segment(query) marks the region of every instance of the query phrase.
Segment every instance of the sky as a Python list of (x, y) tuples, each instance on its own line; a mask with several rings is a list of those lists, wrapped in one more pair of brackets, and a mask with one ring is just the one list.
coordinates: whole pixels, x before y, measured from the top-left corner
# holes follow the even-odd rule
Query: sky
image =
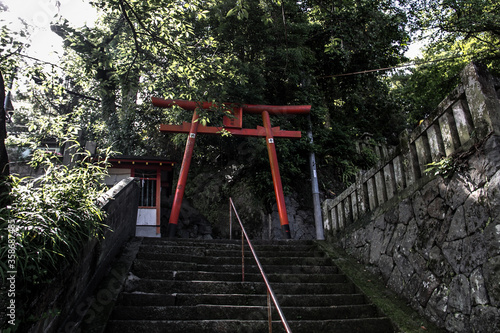
[(422, 51), (421, 49), (425, 46), (425, 41), (417, 41), (417, 42), (410, 44), (409, 47), (408, 51), (404, 54), (410, 59), (412, 59), (422, 55)]
[(50, 30), (50, 25), (51, 21), (56, 20), (58, 15), (69, 20), (73, 26), (82, 26), (86, 24), (92, 27), (97, 15), (96, 11), (87, 1), (81, 0), (0, 0), (5, 5), (8, 7), (8, 12), (0, 12), (0, 18), (7, 21), (12, 30), (17, 31), (21, 28), (21, 24), (18, 18), (21, 18), (34, 27), (34, 31), (31, 37), (31, 46), (26, 52), (27, 55), (49, 62), (57, 62), (58, 58), (58, 53), (62, 55), (62, 39)]

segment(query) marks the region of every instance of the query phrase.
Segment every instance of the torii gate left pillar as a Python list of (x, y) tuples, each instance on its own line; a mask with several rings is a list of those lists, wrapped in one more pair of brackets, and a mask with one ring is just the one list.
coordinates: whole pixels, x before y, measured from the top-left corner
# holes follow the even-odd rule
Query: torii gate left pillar
[[(256, 136), (265, 137), (267, 146), (279, 215), (283, 234), (286, 239), (290, 239), (291, 237), (288, 219), (282, 186), (274, 140), (275, 137), (292, 138), (301, 138), (301, 131), (283, 131), (278, 127), (271, 127), (270, 114), (306, 114), (310, 112), (311, 105), (291, 106), (250, 105), (246, 104), (234, 107), (230, 103), (228, 108), (232, 115), (231, 117), (223, 116), (223, 127), (209, 127), (198, 124), (198, 118), (197, 109), (209, 109), (217, 106), (207, 102), (201, 103), (179, 100), (166, 100), (153, 97), (152, 101), (155, 106), (168, 108), (177, 105), (184, 109), (193, 111), (193, 116), (190, 124), (185, 122), (181, 125), (160, 125), (160, 131), (178, 133), (188, 133), (187, 141), (171, 213), (167, 230), (167, 237), (175, 238), (178, 220), (196, 137), (197, 133), (218, 134), (223, 129), (236, 136)], [(255, 129), (242, 129), (242, 113), (262, 114), (264, 128), (260, 126)]]

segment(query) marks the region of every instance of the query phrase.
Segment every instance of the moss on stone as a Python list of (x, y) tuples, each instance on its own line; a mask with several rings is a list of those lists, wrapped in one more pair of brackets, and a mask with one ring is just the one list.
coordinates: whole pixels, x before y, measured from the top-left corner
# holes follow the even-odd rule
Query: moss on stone
[(423, 332), (436, 333), (443, 333), (447, 330), (441, 329), (421, 316), (414, 310), (409, 307), (404, 299), (393, 292), (386, 288), (384, 284), (379, 277), (367, 271), (364, 266), (351, 257), (343, 250), (323, 241), (316, 242), (334, 262), (343, 273), (347, 275), (356, 286), (368, 297), (370, 301), (380, 309), (385, 315), (391, 319), (393, 323), (400, 332), (411, 333)]

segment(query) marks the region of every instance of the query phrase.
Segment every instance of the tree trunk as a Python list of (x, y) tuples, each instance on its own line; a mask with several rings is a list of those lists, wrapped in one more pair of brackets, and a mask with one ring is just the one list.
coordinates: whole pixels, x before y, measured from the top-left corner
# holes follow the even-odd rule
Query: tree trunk
[(0, 70), (0, 208), (4, 207), (10, 202), (9, 197), (10, 187), (8, 183), (8, 178), (10, 173), (9, 166), (8, 156), (5, 144), (5, 140), (7, 136), (6, 125), (6, 120), (5, 99), (6, 95), (5, 92), (5, 88), (3, 76)]

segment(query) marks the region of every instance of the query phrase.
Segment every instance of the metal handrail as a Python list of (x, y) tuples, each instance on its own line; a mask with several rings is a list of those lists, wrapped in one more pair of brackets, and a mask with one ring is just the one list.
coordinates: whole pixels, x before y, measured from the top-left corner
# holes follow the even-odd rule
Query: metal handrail
[(269, 298), (271, 298), (278, 312), (281, 321), (287, 333), (291, 333), (292, 332), (287, 322), (282, 310), (274, 293), (271, 287), (268, 279), (259, 260), (257, 255), (251, 242), (247, 234), (239, 216), (233, 202), (232, 198), (229, 198), (230, 204), (230, 239), (232, 232), (232, 212), (234, 209), (234, 212), (241, 228), (242, 234), (242, 280), (244, 283), (244, 238), (246, 240), (256, 263), (262, 276), (267, 289), (268, 301), (269, 332), (272, 332), (272, 322), (270, 305)]

